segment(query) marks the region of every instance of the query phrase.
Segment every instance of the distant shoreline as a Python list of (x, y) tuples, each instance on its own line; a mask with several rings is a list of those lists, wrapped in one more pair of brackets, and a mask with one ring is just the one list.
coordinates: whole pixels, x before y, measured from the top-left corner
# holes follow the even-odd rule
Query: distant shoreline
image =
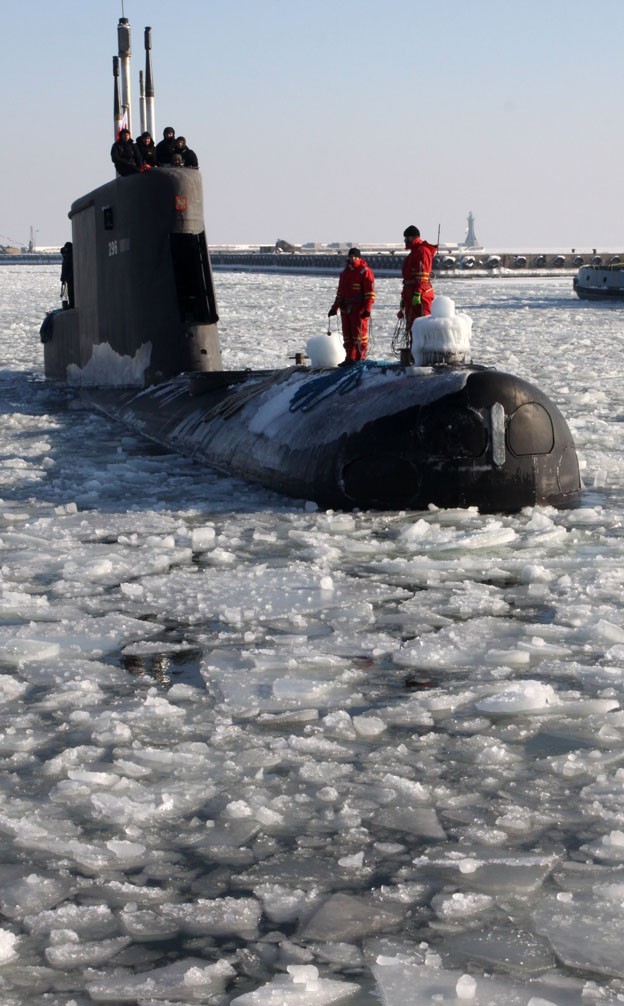
[[(586, 265), (598, 265), (624, 268), (624, 251), (574, 250), (569, 252), (532, 250), (507, 252), (482, 249), (462, 249), (443, 246), (434, 263), (434, 275), (439, 278), (485, 278), (538, 277), (550, 278), (575, 276), (580, 267)], [(217, 250), (210, 251), (210, 259), (213, 270), (223, 272), (246, 272), (294, 275), (312, 274), (336, 276), (343, 266), (345, 255), (342, 250), (279, 252), (272, 250), (259, 251), (248, 248)], [(363, 251), (366, 260), (378, 277), (400, 277), (404, 251)], [(60, 266), (62, 259), (60, 253), (38, 252), (0, 254), (0, 265), (49, 265)]]
[(19, 254), (0, 255), (0, 265), (60, 265), (62, 261), (62, 255), (53, 253), (17, 253)]
[[(601, 252), (596, 249), (569, 252), (529, 250), (509, 252), (480, 249), (442, 248), (434, 258), (433, 271), (435, 275), (448, 277), (489, 276), (503, 277), (520, 275), (551, 276), (574, 276), (582, 265), (624, 265), (624, 252), (610, 251)], [(240, 250), (219, 251), (215, 249), (209, 253), (213, 269), (218, 270), (288, 273), (313, 273), (334, 275), (344, 266), (345, 252), (288, 252)], [(377, 276), (400, 276), (405, 252), (363, 250), (364, 257)]]

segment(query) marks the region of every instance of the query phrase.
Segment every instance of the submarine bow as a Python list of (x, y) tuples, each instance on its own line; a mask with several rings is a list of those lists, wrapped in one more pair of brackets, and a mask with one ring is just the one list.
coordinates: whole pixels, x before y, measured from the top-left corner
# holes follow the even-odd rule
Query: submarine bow
[(199, 375), (193, 382), (193, 396), (186, 376), (137, 392), (91, 392), (91, 401), (140, 433), (172, 449), (291, 497), (313, 500), (323, 507), (381, 509), (476, 506), (484, 512), (514, 512), (532, 504), (575, 505), (580, 491), (579, 471), (572, 436), (561, 413), (538, 388), (510, 374), (474, 368), (403, 368), (396, 364), (362, 363), (346, 371), (311, 372), (303, 368), (249, 375), (245, 381), (228, 384), (228, 373)]

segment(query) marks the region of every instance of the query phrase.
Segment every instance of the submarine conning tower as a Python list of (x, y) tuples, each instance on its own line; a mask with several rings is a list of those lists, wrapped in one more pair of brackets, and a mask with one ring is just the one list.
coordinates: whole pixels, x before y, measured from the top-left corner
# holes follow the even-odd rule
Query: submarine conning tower
[(160, 168), (115, 180), (74, 201), (71, 210), (75, 297), (75, 308), (55, 315), (51, 340), (45, 344), (45, 376), (84, 386), (146, 386), (185, 372), (221, 370), (216, 303), (204, 227), (201, 177), (199, 171), (180, 168)]
[[(217, 324), (218, 316), (204, 224), (201, 174), (196, 168), (160, 167), (113, 179), (72, 203), (71, 211), (74, 301), (66, 311), (52, 313), (44, 348), (45, 376), (80, 386), (123, 387), (145, 387), (183, 373), (222, 370)], [(129, 121), (129, 81), (130, 27), (122, 17), (119, 28), (119, 56), (112, 61), (115, 81), (114, 124), (116, 136), (125, 116)], [(151, 83), (151, 29), (145, 29), (146, 69), (150, 81), (152, 129), (153, 125), (153, 89)], [(119, 62), (123, 65), (123, 94), (120, 102), (118, 90)]]

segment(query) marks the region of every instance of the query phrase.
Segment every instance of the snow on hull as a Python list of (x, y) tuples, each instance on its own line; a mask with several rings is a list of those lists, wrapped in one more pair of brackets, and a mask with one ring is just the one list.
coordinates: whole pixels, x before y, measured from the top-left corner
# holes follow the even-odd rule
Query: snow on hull
[(571, 435), (559, 411), (537, 388), (508, 374), (466, 367), (419, 368), (368, 362), (341, 370), (321, 371), (293, 368), (283, 371), (205, 375), (205, 393), (189, 395), (189, 379), (184, 376), (140, 392), (102, 390), (89, 395), (94, 404), (130, 427), (173, 450), (202, 460), (211, 466), (285, 494), (330, 507), (380, 509), (475, 506), (484, 511), (513, 511), (538, 503), (571, 505), (580, 490), (577, 459)]
[(143, 387), (145, 383), (145, 374), (151, 363), (152, 344), (148, 342), (140, 346), (133, 357), (119, 354), (108, 343), (94, 344), (92, 354), (87, 364), (81, 368), (75, 364), (68, 364), (67, 369), (67, 381), (70, 386), (83, 387), (111, 386), (116, 387)]

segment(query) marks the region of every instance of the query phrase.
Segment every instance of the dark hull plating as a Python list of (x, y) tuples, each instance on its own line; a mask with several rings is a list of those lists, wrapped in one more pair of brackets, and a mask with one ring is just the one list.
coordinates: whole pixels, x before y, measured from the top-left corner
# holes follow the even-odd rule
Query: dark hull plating
[(605, 289), (586, 287), (574, 284), (574, 289), (580, 299), (607, 301), (620, 301), (624, 300), (624, 288), (620, 289)]
[(186, 376), (140, 391), (92, 391), (88, 396), (98, 407), (146, 436), (174, 450), (194, 456), (209, 465), (290, 496), (314, 501), (325, 507), (376, 509), (423, 509), (431, 504), (441, 507), (477, 507), (484, 512), (514, 512), (537, 503), (571, 507), (577, 502), (580, 488), (577, 458), (569, 428), (557, 408), (534, 386), (511, 375), (483, 369), (445, 367), (432, 369), (362, 364), (348, 370), (312, 372), (304, 368), (252, 374), (207, 374), (190, 379)]

